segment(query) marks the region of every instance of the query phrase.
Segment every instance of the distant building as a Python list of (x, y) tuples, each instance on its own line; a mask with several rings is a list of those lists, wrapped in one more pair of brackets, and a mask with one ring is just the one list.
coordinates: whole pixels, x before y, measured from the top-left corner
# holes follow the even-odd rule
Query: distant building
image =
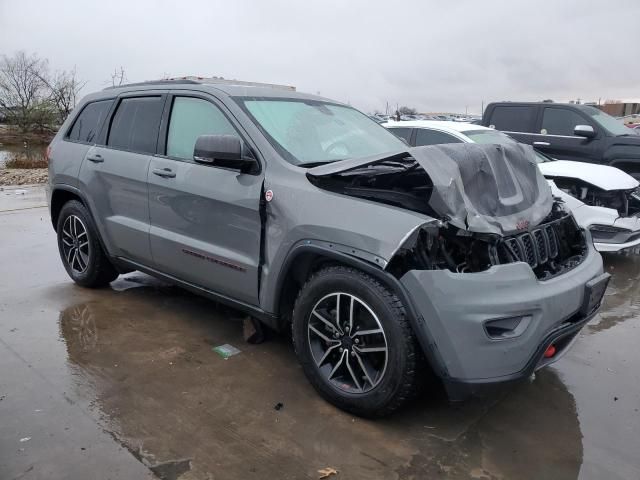
[(615, 117), (621, 117), (629, 115), (640, 114), (640, 99), (627, 99), (623, 100), (607, 100), (598, 107), (603, 111)]

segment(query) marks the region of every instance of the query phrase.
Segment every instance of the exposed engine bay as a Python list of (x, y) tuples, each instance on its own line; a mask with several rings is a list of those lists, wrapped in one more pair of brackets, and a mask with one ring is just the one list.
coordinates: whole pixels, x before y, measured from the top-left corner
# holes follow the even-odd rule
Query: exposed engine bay
[(320, 188), (355, 197), (372, 200), (426, 214), (435, 218), (440, 217), (428, 203), (433, 189), (433, 184), (429, 176), (412, 157), (407, 156), (403, 158), (395, 158), (379, 161), (374, 164), (326, 176), (309, 176), (310, 181)]
[(408, 240), (398, 251), (388, 266), (388, 270), (398, 278), (408, 271), (416, 269), (447, 269), (453, 272), (462, 273), (482, 272), (495, 265), (522, 262), (528, 263), (539, 279), (546, 280), (572, 269), (581, 263), (587, 252), (584, 234), (578, 227), (573, 217), (564, 210), (557, 202), (552, 211), (544, 222), (533, 228), (510, 236), (466, 232), (450, 225), (423, 228)]
[[(495, 265), (522, 262), (528, 263), (539, 279), (549, 279), (575, 267), (582, 262), (587, 252), (585, 236), (573, 217), (563, 206), (562, 202), (553, 199), (546, 182), (539, 172), (531, 174), (536, 178), (520, 178), (515, 186), (509, 184), (508, 172), (500, 172), (503, 178), (491, 179), (492, 171), (484, 165), (478, 174), (480, 186), (467, 178), (463, 184), (454, 169), (448, 181), (439, 170), (439, 185), (435, 185), (423, 162), (410, 155), (397, 155), (350, 169), (331, 171), (320, 175), (311, 173), (307, 177), (317, 187), (342, 194), (387, 204), (422, 213), (435, 219), (433, 223), (426, 225), (410, 236), (398, 250), (386, 269), (399, 278), (409, 270), (444, 269), (459, 273), (482, 272)], [(506, 209), (505, 204), (494, 206), (505, 199), (499, 195), (506, 185), (515, 190), (527, 185), (531, 185), (529, 199), (521, 197), (519, 208)], [(480, 227), (475, 229), (467, 223), (465, 216), (486, 217), (483, 222), (475, 222)], [(456, 222), (441, 210), (461, 212)], [(507, 216), (491, 218), (489, 210), (507, 212)], [(514, 225), (510, 232), (502, 233), (503, 225)], [(540, 221), (531, 221), (533, 209)], [(486, 194), (478, 191), (482, 185), (487, 185)], [(485, 225), (491, 227), (490, 231), (482, 231)], [(516, 225), (512, 218), (522, 218)], [(495, 225), (502, 227), (495, 233)], [(502, 221), (509, 216), (509, 222)], [(466, 196), (473, 189), (477, 190)]]
[(621, 217), (636, 216), (640, 214), (640, 188), (625, 190), (605, 190), (577, 178), (557, 177), (553, 177), (553, 181), (559, 189), (588, 205), (593, 206), (609, 208), (616, 210)]

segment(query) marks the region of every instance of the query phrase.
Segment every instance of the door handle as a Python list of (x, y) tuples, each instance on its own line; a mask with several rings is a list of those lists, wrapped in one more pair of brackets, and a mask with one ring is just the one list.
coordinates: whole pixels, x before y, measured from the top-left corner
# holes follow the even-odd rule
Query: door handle
[(99, 154), (88, 155), (87, 160), (88, 160), (94, 163), (100, 163), (104, 162), (104, 158)]
[(550, 146), (550, 143), (548, 142), (533, 142), (533, 146), (543, 146), (545, 147)]
[(158, 176), (165, 178), (172, 178), (176, 177), (176, 173), (171, 170), (172, 169), (166, 168), (162, 168), (164, 169), (154, 169), (153, 168), (152, 173)]

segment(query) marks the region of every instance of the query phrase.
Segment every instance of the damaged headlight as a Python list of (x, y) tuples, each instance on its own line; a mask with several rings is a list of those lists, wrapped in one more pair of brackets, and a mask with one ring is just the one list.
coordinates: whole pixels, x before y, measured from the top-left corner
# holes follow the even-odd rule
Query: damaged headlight
[(388, 267), (389, 271), (398, 277), (411, 270), (425, 270), (444, 269), (458, 273), (471, 273), (485, 271), (493, 266), (519, 262), (527, 263), (538, 278), (546, 280), (573, 268), (582, 262), (587, 252), (585, 237), (571, 214), (556, 206), (544, 222), (529, 229), (505, 236), (471, 232), (457, 228), (447, 223), (434, 224), (425, 226), (409, 238), (392, 259)]
[(594, 241), (609, 241), (621, 234), (630, 234), (632, 231), (628, 229), (614, 226), (606, 225), (594, 224), (589, 227), (592, 237)]
[(497, 249), (501, 237), (493, 234), (476, 234), (448, 225), (439, 228), (433, 227), (421, 229), (416, 236), (408, 241), (394, 257), (389, 266), (390, 270), (399, 276), (408, 271), (414, 269), (430, 270), (437, 269), (447, 269), (456, 273), (476, 272), (486, 270), (495, 264), (499, 263)]

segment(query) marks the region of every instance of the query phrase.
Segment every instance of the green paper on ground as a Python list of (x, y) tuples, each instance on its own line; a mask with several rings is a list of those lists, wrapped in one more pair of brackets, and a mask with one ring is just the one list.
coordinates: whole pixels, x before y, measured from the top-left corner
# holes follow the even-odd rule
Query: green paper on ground
[(242, 351), (229, 344), (225, 344), (219, 346), (213, 347), (212, 350), (217, 353), (225, 359), (240, 353)]

